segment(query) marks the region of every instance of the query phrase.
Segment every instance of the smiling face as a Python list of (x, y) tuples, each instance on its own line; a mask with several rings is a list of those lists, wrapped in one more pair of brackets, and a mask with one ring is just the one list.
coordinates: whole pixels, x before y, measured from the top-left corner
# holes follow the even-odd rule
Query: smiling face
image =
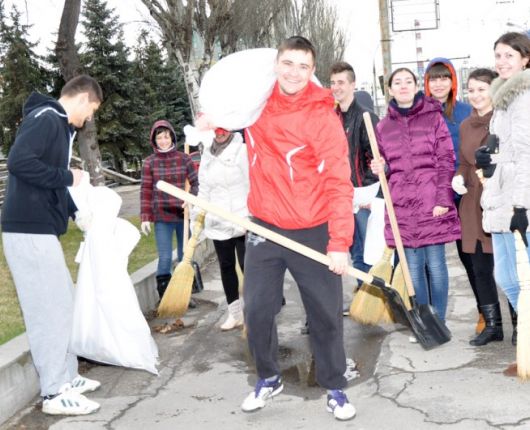
[(395, 99), (399, 107), (411, 107), (413, 103), (415, 95), (418, 91), (418, 87), (414, 77), (408, 70), (403, 70), (394, 74), (390, 83), (389, 90), (390, 95)]
[(479, 114), (481, 116), (487, 113), (492, 110), (492, 100), (489, 93), (490, 84), (476, 79), (470, 78), (468, 82), (468, 95), (469, 101), (471, 105)]
[(355, 87), (355, 81), (352, 81), (347, 71), (336, 73), (337, 74), (332, 74), (330, 78), (330, 88), (336, 101), (341, 105), (345, 102), (350, 101), (350, 103), (353, 98)]
[(315, 69), (314, 59), (311, 51), (295, 50), (285, 50), (278, 56), (275, 68), (277, 78), (281, 93), (285, 95), (295, 95), (304, 89), (310, 80)]
[(442, 103), (446, 102), (452, 87), (452, 78), (445, 76), (440, 76), (442, 77), (430, 78), (428, 83), (429, 87), (432, 97), (441, 102)]
[(165, 129), (163, 129), (158, 132), (155, 137), (155, 141), (157, 148), (163, 152), (166, 151), (172, 147), (173, 143), (171, 134), (169, 130)]
[(522, 56), (519, 52), (508, 45), (502, 43), (498, 43), (495, 48), (494, 52), (495, 58), (495, 68), (501, 79), (507, 79), (520, 72), (528, 65), (529, 58)]

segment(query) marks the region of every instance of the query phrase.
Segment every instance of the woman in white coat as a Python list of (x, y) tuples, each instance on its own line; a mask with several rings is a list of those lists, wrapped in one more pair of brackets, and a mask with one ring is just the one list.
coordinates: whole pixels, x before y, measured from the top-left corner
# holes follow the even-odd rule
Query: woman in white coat
[[(494, 44), (495, 64), (499, 77), (492, 82), (491, 89), (494, 111), (490, 125), (490, 145), (478, 149), (475, 153), (477, 167), (482, 169), (485, 179), (481, 201), (483, 209), (483, 230), (492, 234), (495, 279), (506, 295), (513, 307), (517, 311), (519, 293), (520, 289), (516, 266), (514, 230), (520, 232), (527, 247), (527, 251), (530, 259), (528, 216), (527, 212), (530, 207), (530, 40), (525, 34), (510, 32), (501, 36)], [(511, 365), (505, 374), (512, 375), (516, 374), (516, 366)], [(498, 154), (491, 155), (495, 140), (498, 145)]]
[[(247, 207), (247, 196), (249, 188), (247, 150), (241, 134), (218, 128), (215, 132), (215, 136), (212, 142), (204, 147), (199, 170), (199, 191), (198, 196), (239, 216), (245, 217), (249, 215)], [(206, 213), (204, 234), (213, 241), (220, 267), (222, 282), (228, 305), (228, 316), (226, 320), (221, 326), (221, 330), (229, 330), (244, 325), (242, 301), (239, 297), (239, 282), (236, 270), (236, 256), (242, 271), (244, 262), (245, 246), (245, 230), (212, 214)]]

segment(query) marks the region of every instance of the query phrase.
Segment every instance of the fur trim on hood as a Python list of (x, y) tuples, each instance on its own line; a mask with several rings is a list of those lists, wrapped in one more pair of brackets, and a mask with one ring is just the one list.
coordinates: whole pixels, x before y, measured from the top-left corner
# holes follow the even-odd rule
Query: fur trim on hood
[(530, 69), (525, 69), (525, 70), (517, 74), (506, 80), (505, 79), (497, 78), (492, 82), (490, 89), (494, 108), (505, 111), (515, 98), (530, 89)]

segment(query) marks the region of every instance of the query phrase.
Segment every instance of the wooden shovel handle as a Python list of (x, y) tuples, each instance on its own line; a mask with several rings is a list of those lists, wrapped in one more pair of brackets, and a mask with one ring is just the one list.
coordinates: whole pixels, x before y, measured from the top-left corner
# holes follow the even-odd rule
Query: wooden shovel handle
[[(251, 221), (227, 211), (205, 200), (184, 191), (164, 181), (158, 181), (156, 187), (162, 191), (195, 206), (244, 228), (245, 229), (295, 252), (328, 266), (330, 262), (330, 258), (326, 255), (321, 253)], [(376, 278), (369, 274), (361, 271), (350, 266), (347, 269), (347, 274), (361, 280), (366, 283), (378, 286), (382, 284), (380, 278)], [(390, 287), (386, 282), (383, 286)]]
[[(402, 241), (389, 189), (387, 180), (384, 172), (380, 172), (378, 175), (382, 190), (393, 234), (403, 273), (409, 296), (414, 297), (415, 293), (406, 258)], [(375, 159), (379, 159), (380, 155), (369, 111), (365, 112), (363, 116), (369, 139), (372, 152)]]

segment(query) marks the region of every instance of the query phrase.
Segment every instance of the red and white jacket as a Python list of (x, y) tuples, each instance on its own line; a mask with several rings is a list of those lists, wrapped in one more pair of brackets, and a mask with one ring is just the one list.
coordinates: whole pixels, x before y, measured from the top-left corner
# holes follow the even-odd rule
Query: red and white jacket
[(354, 226), (353, 211), (353, 188), (350, 178), (351, 172), (349, 163), (347, 142), (340, 120), (333, 111), (334, 101), (330, 91), (310, 82), (304, 90), (293, 96), (283, 96), (276, 85), (259, 119), (246, 132), (249, 161), (250, 187), (248, 206), (250, 213), (259, 219), (284, 229), (298, 229), (309, 228), (328, 222), (329, 234), (328, 251), (347, 252), (352, 242)]

